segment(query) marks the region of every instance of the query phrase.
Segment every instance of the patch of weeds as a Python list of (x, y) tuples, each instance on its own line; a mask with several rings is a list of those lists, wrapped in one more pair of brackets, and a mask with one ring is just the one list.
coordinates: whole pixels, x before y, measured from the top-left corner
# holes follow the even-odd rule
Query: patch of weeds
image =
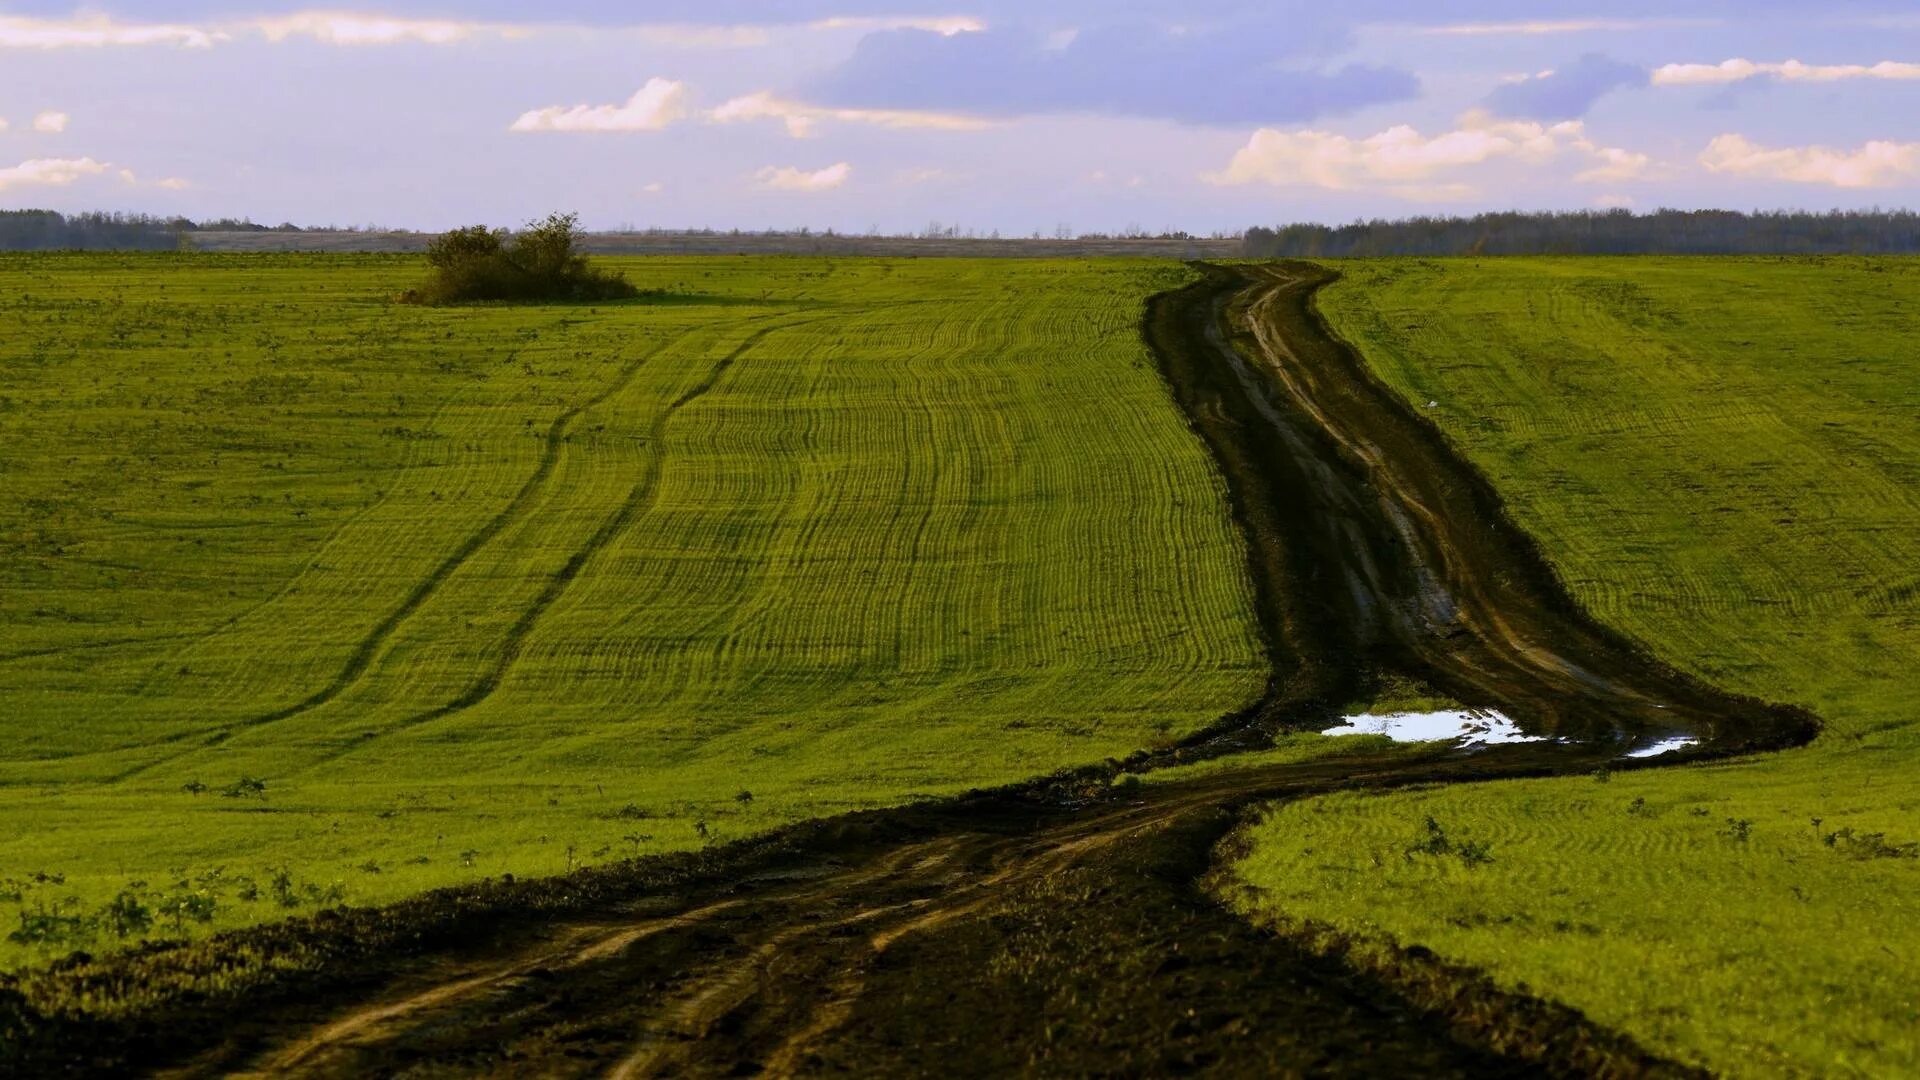
[(123, 890), (107, 906), (103, 914), (105, 928), (121, 939), (139, 935), (150, 929), (154, 921), (154, 910), (145, 903), (137, 890), (142, 883), (136, 883), (133, 887)]
[(1405, 855), (1409, 860), (1418, 855), (1438, 857), (1456, 857), (1469, 867), (1491, 863), (1490, 847), (1486, 842), (1469, 840), (1457, 841), (1448, 836), (1443, 826), (1431, 815), (1425, 818), (1423, 830), (1405, 850)]
[(75, 901), (69, 899), (37, 904), (31, 911), (23, 907), (18, 914), (18, 926), (7, 935), (10, 942), (26, 945), (68, 945), (90, 938), (92, 934), (91, 921), (80, 912)]
[(1844, 827), (1834, 832), (1823, 835), (1822, 842), (1828, 847), (1856, 860), (1887, 858), (1920, 858), (1920, 843), (1896, 843), (1888, 841), (1884, 832), (1860, 834), (1850, 827)]
[(1727, 818), (1722, 834), (1739, 843), (1746, 843), (1751, 836), (1753, 824), (1752, 820), (1744, 819)]
[(251, 798), (265, 798), (268, 784), (262, 779), (243, 776), (221, 791), (223, 797), (232, 799)]
[(294, 887), (294, 879), (290, 869), (284, 866), (270, 870), (269, 889), (276, 903), (281, 907), (291, 909), (299, 906), (299, 897)]
[(163, 897), (155, 907), (156, 914), (171, 920), (176, 933), (184, 933), (188, 922), (204, 925), (212, 921), (218, 910), (218, 899), (212, 892), (205, 890), (176, 891)]

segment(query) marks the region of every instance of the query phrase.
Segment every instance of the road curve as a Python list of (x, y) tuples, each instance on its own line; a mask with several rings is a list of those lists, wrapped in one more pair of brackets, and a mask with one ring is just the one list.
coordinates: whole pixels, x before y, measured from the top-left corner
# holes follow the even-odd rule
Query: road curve
[(1256, 748), (1280, 730), (1322, 727), (1386, 675), (1411, 677), (1471, 703), (1497, 706), (1553, 740), (1470, 752), (1446, 746), (1388, 763), (1361, 755), (1219, 772), (1178, 782), (1109, 785), (1113, 768), (1083, 770), (1012, 789), (805, 826), (666, 876), (637, 865), (582, 874), (575, 899), (551, 881), (447, 892), (383, 912), (228, 935), (232, 947), (321, 949), (329, 962), (246, 995), (172, 1003), (115, 1025), (30, 1017), (15, 1060), (87, 1071), (139, 1070), (177, 1076), (549, 1075), (553, 1076), (1062, 1073), (1531, 1075), (1546, 1072), (1686, 1073), (1564, 1007), (1504, 992), (1474, 973), (1419, 959), (1451, 987), (1448, 1005), (1421, 1004), (1397, 986), (1249, 926), (1206, 897), (1197, 882), (1248, 805), (1339, 790), (1589, 771), (1649, 738), (1680, 729), (1703, 738), (1696, 756), (1791, 744), (1812, 734), (1811, 717), (1722, 694), (1657, 663), (1583, 614), (1483, 480), (1319, 322), (1311, 297), (1332, 275), (1308, 264), (1201, 269), (1201, 281), (1153, 299), (1143, 324), (1172, 392), (1226, 475), (1274, 674), (1264, 700), (1174, 749), (1131, 759), (1134, 771)]

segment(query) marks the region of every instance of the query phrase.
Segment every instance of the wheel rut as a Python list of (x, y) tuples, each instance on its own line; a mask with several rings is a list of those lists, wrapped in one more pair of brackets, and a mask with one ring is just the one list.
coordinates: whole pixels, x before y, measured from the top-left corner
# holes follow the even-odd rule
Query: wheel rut
[(538, 623), (595, 559), (631, 526), (653, 501), (663, 466), (660, 443), (678, 412), (710, 393), (729, 369), (743, 356), (787, 323), (759, 328), (713, 364), (701, 382), (683, 392), (657, 414), (647, 430), (646, 443), (656, 451), (648, 455), (644, 469), (624, 500), (549, 578), (538, 595), (524, 608), (504, 636), (499, 652), (487, 669), (461, 694), (445, 704), (417, 713), (377, 731), (369, 731), (331, 755), (319, 755), (315, 764), (341, 756), (362, 744), (379, 737), (459, 714), (491, 698), (522, 655)]
[[(540, 460), (506, 505), (437, 564), (387, 615), (361, 638), (331, 682), (300, 702), (236, 723), (234, 731), (254, 730), (295, 718), (336, 701), (361, 680), (398, 629), (427, 604), (454, 575), (511, 526), (523, 518), (546, 489), (577, 420), (627, 389), (647, 363), (671, 343), (663, 340), (634, 358), (600, 391), (556, 417), (548, 426)], [(651, 498), (661, 469), (657, 453), (649, 456), (644, 473), (620, 505), (553, 576), (505, 634), (502, 650), (487, 670), (454, 700), (409, 717), (382, 732), (371, 732), (331, 756), (337, 757), (368, 739), (466, 711), (491, 696), (520, 655), (536, 623), (560, 597), (589, 561), (630, 525)], [(786, 323), (759, 328), (715, 363), (703, 380), (671, 402), (649, 426), (648, 443), (656, 446), (674, 414), (712, 390), (722, 375), (745, 353)], [(113, 783), (134, 778), (194, 751), (186, 750), (146, 762), (111, 779)]]
[(1307, 263), (1234, 268), (1203, 266), (1194, 285), (1152, 299), (1142, 324), (1175, 399), (1219, 463), (1241, 531), (1273, 677), (1262, 701), (1169, 750), (1135, 755), (1123, 767), (1138, 772), (1255, 749), (1280, 730), (1321, 728), (1387, 676), (1414, 678), (1469, 702), (1500, 707), (1547, 741), (1470, 751), (1448, 745), (1384, 760), (1358, 753), (1295, 764), (1238, 767), (1149, 784), (1109, 784), (1121, 764), (1072, 771), (1016, 787), (814, 823), (672, 864), (659, 860), (418, 900), (321, 929), (262, 928), (227, 936), (232, 947), (323, 949), (331, 959), (304, 975), (227, 1000), (184, 1002), (136, 1024), (66, 1030), (47, 1023), (28, 1053), (84, 1072), (166, 1062), (170, 1075), (471, 1076), (1122, 1074), (1519, 1076), (1540, 1074), (1679, 1075), (1690, 1072), (1556, 1004), (1502, 991), (1474, 972), (1445, 969), (1449, 1002), (1422, 1006), (1399, 985), (1250, 926), (1210, 899), (1198, 882), (1249, 806), (1334, 792), (1593, 771), (1649, 737), (1680, 729), (1703, 739), (1693, 758), (1803, 742), (1814, 728), (1808, 715), (1726, 695), (1661, 665), (1583, 614), (1485, 482), (1320, 323), (1311, 298), (1333, 275)]

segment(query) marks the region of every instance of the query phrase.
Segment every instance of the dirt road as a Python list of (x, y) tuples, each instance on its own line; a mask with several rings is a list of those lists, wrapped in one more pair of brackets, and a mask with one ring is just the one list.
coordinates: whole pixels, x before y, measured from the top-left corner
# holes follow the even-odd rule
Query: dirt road
[[(1447, 747), (1389, 763), (1361, 756), (1222, 772), (1180, 782), (1110, 785), (1111, 766), (976, 796), (800, 828), (793, 835), (670, 877), (599, 870), (577, 900), (516, 908), (514, 888), (442, 915), (415, 903), (420, 933), (352, 947), (372, 918), (314, 930), (340, 960), (247, 997), (177, 1002), (115, 1027), (41, 1027), (30, 1052), (82, 1069), (164, 1065), (167, 1075), (687, 1075), (1095, 1073), (1494, 1075), (1553, 1072), (1681, 1073), (1567, 1009), (1508, 993), (1411, 950), (1407, 962), (1448, 987), (1446, 1005), (1249, 926), (1206, 897), (1198, 881), (1247, 806), (1337, 790), (1592, 770), (1648, 740), (1683, 731), (1704, 740), (1696, 756), (1795, 743), (1812, 734), (1810, 717), (1722, 695), (1657, 664), (1583, 615), (1483, 481), (1325, 330), (1310, 301), (1329, 273), (1303, 264), (1204, 270), (1204, 281), (1154, 300), (1144, 324), (1174, 395), (1221, 463), (1243, 531), (1274, 676), (1263, 702), (1179, 747), (1127, 762), (1133, 772), (1256, 748), (1278, 730), (1323, 728), (1385, 676), (1409, 678), (1464, 701), (1498, 707), (1550, 741), (1470, 751)], [(269, 952), (287, 933), (266, 928), (233, 937)]]

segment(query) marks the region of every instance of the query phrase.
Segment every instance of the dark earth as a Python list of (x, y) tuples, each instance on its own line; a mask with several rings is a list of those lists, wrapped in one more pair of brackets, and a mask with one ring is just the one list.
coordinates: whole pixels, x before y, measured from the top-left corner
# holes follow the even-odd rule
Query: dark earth
[[(1661, 1075), (1690, 1073), (1561, 1005), (1506, 991), (1415, 946), (1364, 960), (1328, 931), (1289, 938), (1244, 922), (1212, 897), (1205, 876), (1233, 847), (1242, 817), (1258, 804), (1334, 791), (1653, 767), (1802, 744), (1817, 728), (1808, 714), (1727, 695), (1666, 667), (1584, 615), (1481, 476), (1325, 327), (1312, 299), (1334, 273), (1307, 263), (1199, 267), (1200, 281), (1152, 300), (1143, 324), (1173, 395), (1220, 464), (1244, 535), (1272, 677), (1263, 700), (1179, 745), (1001, 790), (819, 822), (697, 854), (639, 861), (536, 882), (499, 881), (430, 894), (386, 909), (342, 911), (96, 961), (85, 956), (0, 984), (0, 1071), (22, 1074), (537, 1076), (770, 1075)], [(1229, 769), (1176, 783), (1113, 783), (1116, 776), (1261, 749), (1279, 732), (1329, 728), (1388, 679), (1503, 712), (1548, 741)], [(83, 1016), (43, 1015), (28, 1003), (81, 993), (124, 1006)], [(1627, 750), (1676, 733), (1698, 737), (1694, 748), (1647, 761), (1622, 760)]]

